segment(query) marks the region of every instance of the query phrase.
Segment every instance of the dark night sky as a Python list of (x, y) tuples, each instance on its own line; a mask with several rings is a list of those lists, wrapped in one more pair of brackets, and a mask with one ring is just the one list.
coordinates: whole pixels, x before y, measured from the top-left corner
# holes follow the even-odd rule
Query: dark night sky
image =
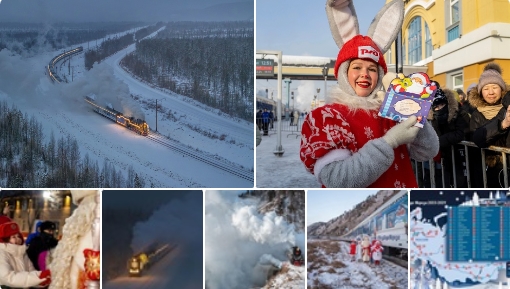
[(185, 10), (196, 9), (203, 9), (220, 4), (238, 2), (255, 2), (251, 0), (195, 0), (191, 1), (173, 0), (64, 0), (0, 0), (0, 22), (41, 22), (45, 23), (64, 22), (91, 22), (114, 21), (170, 21), (174, 15), (177, 17)]
[(103, 210), (112, 209), (137, 208), (147, 207), (151, 211), (164, 204), (171, 202), (172, 200), (181, 199), (187, 194), (192, 193), (198, 193), (198, 191), (176, 190), (103, 190), (102, 195)]

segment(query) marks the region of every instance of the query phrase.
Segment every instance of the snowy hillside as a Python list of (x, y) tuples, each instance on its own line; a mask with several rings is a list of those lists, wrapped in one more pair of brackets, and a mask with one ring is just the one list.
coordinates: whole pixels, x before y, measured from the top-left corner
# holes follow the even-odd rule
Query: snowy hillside
[(356, 225), (365, 219), (381, 206), (386, 201), (400, 191), (387, 190), (383, 190), (374, 195), (369, 197), (363, 202), (355, 206), (355, 207), (341, 215), (325, 223), (319, 224), (315, 223), (308, 226), (307, 231), (309, 236), (338, 236), (346, 233)]
[(303, 288), (305, 284), (304, 267), (291, 265), (289, 255), (293, 245), (303, 249), (305, 244), (304, 231), (304, 191), (206, 191), (205, 204), (205, 268), (206, 288), (211, 289), (260, 288)]

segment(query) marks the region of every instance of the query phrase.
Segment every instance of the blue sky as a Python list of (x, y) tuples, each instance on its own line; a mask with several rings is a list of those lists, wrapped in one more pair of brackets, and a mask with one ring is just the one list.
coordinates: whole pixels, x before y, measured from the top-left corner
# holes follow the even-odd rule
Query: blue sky
[(346, 211), (350, 210), (357, 204), (365, 200), (369, 195), (373, 195), (377, 193), (377, 190), (351, 190), (346, 189), (342, 190), (308, 190), (307, 195), (307, 226), (317, 222), (326, 222), (341, 215)]
[[(307, 0), (256, 0), (256, 49), (271, 50), (280, 50), (287, 55), (305, 55), (329, 57), (337, 58), (338, 48), (332, 38), (325, 11), (326, 0)], [(354, 2), (356, 11), (359, 21), (361, 34), (365, 35), (371, 22), (377, 13), (385, 4), (385, 0), (359, 0)]]

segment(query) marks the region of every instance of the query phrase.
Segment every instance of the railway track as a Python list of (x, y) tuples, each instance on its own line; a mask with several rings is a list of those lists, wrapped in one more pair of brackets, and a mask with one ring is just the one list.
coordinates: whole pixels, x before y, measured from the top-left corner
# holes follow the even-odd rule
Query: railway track
[(207, 156), (198, 154), (184, 148), (179, 147), (179, 145), (173, 143), (164, 137), (158, 134), (151, 132), (146, 138), (157, 143), (177, 152), (181, 153), (186, 156), (193, 158), (204, 163), (221, 170), (248, 181), (253, 182), (253, 172), (247, 170), (240, 167), (234, 167), (230, 164), (223, 163), (219, 160), (212, 157)]
[[(191, 149), (182, 146), (177, 143), (173, 142), (156, 132), (151, 131), (148, 135), (137, 133), (144, 136), (148, 139), (152, 141), (184, 155), (192, 158), (235, 176), (253, 183), (254, 179), (253, 172), (235, 164), (230, 163), (230, 164), (218, 158), (198, 153)], [(101, 106), (96, 104), (93, 100), (85, 98), (85, 101), (95, 108), (94, 111), (104, 117), (105, 117), (114, 122), (119, 123), (116, 119), (117, 116), (109, 110)], [(130, 129), (131, 132), (138, 133), (137, 132)], [(103, 113), (103, 111), (107, 111), (109, 113)]]

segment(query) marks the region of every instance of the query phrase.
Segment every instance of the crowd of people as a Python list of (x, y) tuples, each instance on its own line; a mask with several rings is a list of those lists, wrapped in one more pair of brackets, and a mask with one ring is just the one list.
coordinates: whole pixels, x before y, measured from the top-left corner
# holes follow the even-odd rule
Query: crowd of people
[(36, 230), (25, 238), (16, 222), (7, 216), (6, 212), (0, 216), (0, 288), (38, 288), (61, 289), (72, 289), (85, 288), (87, 282), (94, 282), (100, 280), (100, 252), (94, 248), (99, 246), (99, 234), (93, 233), (92, 224), (94, 223), (98, 204), (96, 203), (97, 191), (91, 190), (73, 190), (71, 194), (73, 203), (77, 206), (66, 220), (58, 239), (55, 237), (57, 228), (56, 223), (49, 221), (42, 221), (37, 223)]
[(363, 238), (359, 237), (351, 241), (349, 252), (352, 262), (362, 262), (369, 263), (376, 265), (380, 265), (382, 258), (382, 254), (384, 250), (383, 246), (381, 241), (375, 238), (370, 241), (369, 237), (365, 235)]

